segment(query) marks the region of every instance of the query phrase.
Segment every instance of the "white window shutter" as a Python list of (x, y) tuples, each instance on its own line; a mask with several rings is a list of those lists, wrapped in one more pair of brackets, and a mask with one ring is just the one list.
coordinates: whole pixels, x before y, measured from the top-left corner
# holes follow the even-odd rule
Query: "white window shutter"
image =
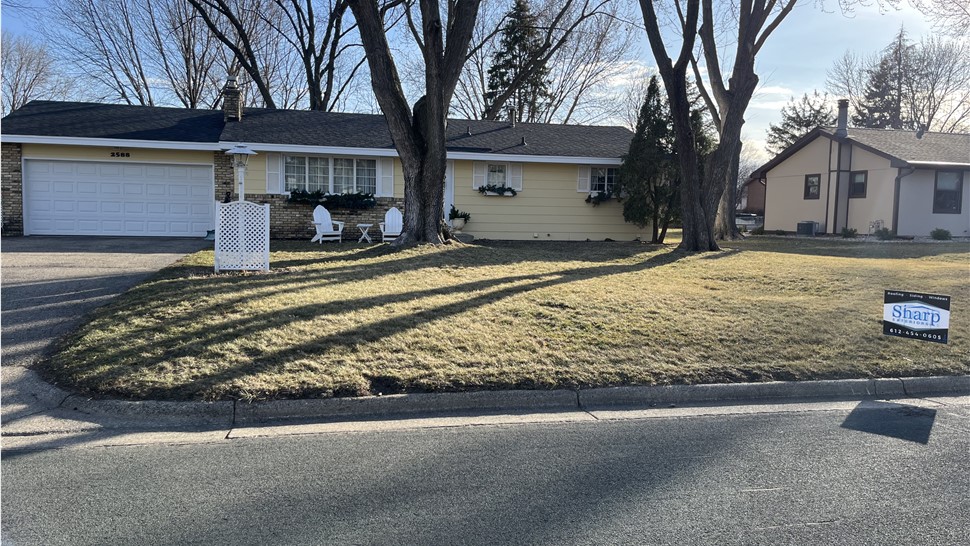
[(266, 194), (280, 194), (284, 192), (281, 169), (281, 154), (277, 153), (266, 153)]
[(477, 189), (482, 186), (486, 185), (487, 171), (487, 164), (484, 162), (477, 161), (473, 163), (473, 189)]
[(523, 164), (519, 163), (509, 163), (509, 186), (516, 191), (521, 191), (523, 188)]
[(591, 166), (583, 165), (578, 166), (577, 181), (577, 192), (586, 193), (590, 193), (591, 183), (590, 179), (591, 175)]
[(377, 196), (386, 197), (393, 197), (394, 193), (394, 163), (392, 158), (380, 158), (380, 179), (377, 190)]

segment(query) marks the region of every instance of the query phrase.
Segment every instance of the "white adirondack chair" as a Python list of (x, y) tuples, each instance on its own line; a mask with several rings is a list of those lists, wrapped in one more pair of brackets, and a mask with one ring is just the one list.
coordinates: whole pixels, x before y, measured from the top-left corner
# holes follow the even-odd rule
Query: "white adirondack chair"
[(379, 225), (382, 232), (382, 242), (394, 241), (400, 235), (403, 228), (403, 216), (399, 209), (393, 207), (385, 213), (385, 221), (380, 223)]
[(325, 207), (319, 205), (314, 209), (313, 216), (313, 224), (316, 230), (316, 235), (311, 239), (311, 243), (314, 242), (333, 241), (342, 242), (342, 233), (345, 222), (333, 221), (329, 212)]

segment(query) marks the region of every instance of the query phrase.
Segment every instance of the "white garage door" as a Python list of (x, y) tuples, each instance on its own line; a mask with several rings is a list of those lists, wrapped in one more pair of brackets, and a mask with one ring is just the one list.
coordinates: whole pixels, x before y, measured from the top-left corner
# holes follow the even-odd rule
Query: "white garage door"
[(25, 160), (24, 184), (25, 230), (27, 235), (203, 236), (213, 227), (214, 193), (212, 167), (200, 165), (182, 165)]

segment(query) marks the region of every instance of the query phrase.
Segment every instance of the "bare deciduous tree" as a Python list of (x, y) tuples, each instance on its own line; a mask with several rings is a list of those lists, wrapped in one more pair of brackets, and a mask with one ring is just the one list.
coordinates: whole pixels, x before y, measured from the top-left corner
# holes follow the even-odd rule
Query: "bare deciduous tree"
[(64, 99), (70, 87), (70, 82), (58, 73), (56, 61), (44, 44), (25, 36), (15, 37), (4, 29), (0, 46), (0, 66), (2, 66), (2, 104), (0, 110), (5, 115), (34, 99), (49, 100)]
[(398, 8), (405, 10), (411, 33), (424, 61), (424, 95), (411, 107), (404, 93), (396, 64), (387, 39), (384, 17), (375, 0), (350, 0), (350, 6), (359, 25), (360, 33), (370, 70), (373, 90), (386, 118), (389, 130), (401, 161), (405, 183), (404, 223), (401, 235), (394, 245), (405, 246), (421, 243), (439, 243), (444, 241), (443, 218), (444, 176), (446, 167), (445, 135), (447, 113), (464, 64), (479, 8), (480, 0), (449, 0), (444, 14), (438, 0), (420, 0), (417, 7), (410, 3), (401, 3)]
[[(964, 41), (929, 38), (907, 49), (908, 59), (901, 65), (905, 68), (898, 77), (902, 115), (907, 123), (925, 130), (943, 132), (961, 132), (970, 130), (970, 44)], [(827, 86), (829, 91), (837, 96), (849, 99), (855, 111), (861, 111), (864, 105), (866, 84), (869, 75), (877, 72), (883, 59), (880, 55), (872, 54), (862, 56), (847, 51), (827, 73)]]
[(156, 74), (164, 74), (172, 93), (185, 108), (214, 107), (219, 99), (219, 88), (214, 82), (225, 74), (215, 74), (219, 53), (219, 45), (208, 29), (195, 14), (191, 7), (182, 0), (144, 0), (144, 16), (140, 21), (141, 29), (150, 46), (152, 53), (149, 57), (148, 63)]
[(93, 83), (86, 91), (95, 98), (120, 100), (128, 103), (145, 105), (176, 104), (191, 108), (214, 106), (218, 91), (213, 72), (221, 55), (219, 45), (184, 0), (51, 0), (50, 8), (59, 24), (46, 26), (44, 32), (49, 42), (56, 44), (58, 55), (77, 77)]
[(958, 38), (970, 35), (970, 3), (965, 0), (911, 0), (912, 4), (932, 21), (938, 29)]
[[(727, 184), (735, 186), (741, 145), (740, 136), (745, 111), (759, 80), (754, 70), (755, 57), (767, 39), (794, 7), (795, 0), (743, 0), (732, 7), (737, 13), (735, 32), (724, 53), (732, 57), (730, 70), (723, 70), (716, 33), (713, 0), (673, 0), (676, 24), (671, 33), (662, 33), (658, 19), (658, 11), (663, 5), (660, 0), (640, 0), (647, 35), (668, 95), (675, 131), (682, 178), (682, 206), (683, 236), (680, 248), (693, 251), (718, 250), (715, 223), (721, 198)], [(709, 88), (701, 88), (710, 113), (718, 130), (718, 145), (701, 166), (690, 121), (687, 71), (693, 66), (697, 73), (694, 54), (697, 36), (701, 39), (703, 57), (708, 75), (706, 79)], [(670, 58), (665, 37), (677, 36), (676, 61)], [(733, 218), (734, 201), (731, 197), (729, 215)], [(736, 232), (736, 227), (730, 226), (729, 232)]]
[(527, 62), (511, 82), (508, 88), (493, 98), (482, 115), (482, 119), (496, 119), (504, 113), (507, 102), (522, 83), (528, 80), (534, 73), (550, 63), (552, 57), (569, 44), (574, 35), (587, 21), (598, 16), (609, 15), (612, 4), (607, 0), (566, 0), (557, 2), (549, 1), (536, 11), (542, 24), (543, 43), (536, 51), (532, 59)]
[(634, 45), (632, 26), (624, 22), (626, 14), (618, 13), (620, 3), (603, 6), (602, 13), (588, 19), (573, 32), (568, 42), (549, 61), (551, 85), (549, 90), (552, 96), (541, 121), (548, 123), (598, 123), (620, 114), (623, 105), (607, 89), (609, 82), (622, 74), (626, 67), (623, 61)]
[(62, 57), (67, 58), (80, 74), (100, 84), (108, 94), (129, 104), (154, 105), (153, 91), (145, 61), (148, 55), (148, 46), (137, 31), (138, 19), (136, 3), (126, 0), (50, 0), (51, 20), (56, 20), (57, 24), (46, 27), (49, 42), (57, 45)]
[(310, 109), (334, 110), (354, 87), (354, 81), (364, 65), (363, 51), (357, 38), (356, 24), (349, 14), (346, 0), (329, 0), (324, 3), (311, 0), (187, 0), (217, 38), (233, 55), (232, 64), (226, 68), (244, 71), (246, 77), (241, 80), (256, 85), (261, 104), (269, 108), (292, 108), (307, 102)]
[(614, 2), (586, 2), (546, 0), (537, 5), (536, 12), (543, 38), (542, 47), (505, 92), (501, 94), (490, 104), (486, 105), (485, 94), (488, 84), (488, 74), (498, 43), (498, 37), (509, 8), (506, 3), (486, 3), (482, 7), (467, 61), (457, 87), (453, 110), (458, 115), (471, 119), (496, 119), (503, 116), (508, 100), (533, 73), (543, 67), (548, 68), (550, 98), (544, 102), (534, 121), (548, 123), (594, 123), (623, 114), (624, 103), (618, 103), (615, 97), (603, 91), (608, 81), (622, 73), (627, 66), (621, 62), (633, 47), (633, 33), (622, 4)]

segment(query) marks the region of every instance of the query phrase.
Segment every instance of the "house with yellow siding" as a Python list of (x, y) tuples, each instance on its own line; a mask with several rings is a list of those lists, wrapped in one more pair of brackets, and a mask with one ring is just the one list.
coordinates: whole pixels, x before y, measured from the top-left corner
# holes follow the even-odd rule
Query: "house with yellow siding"
[[(204, 236), (214, 225), (214, 202), (237, 198), (238, 186), (226, 150), (240, 143), (255, 151), (245, 170), (245, 199), (269, 204), (272, 238), (311, 238), (313, 204), (290, 199), (294, 192), (373, 193), (378, 206), (364, 210), (330, 210), (335, 220), (346, 221), (344, 240), (357, 240), (357, 224), (374, 224), (372, 235), (389, 207), (403, 208), (404, 184), (402, 170), (383, 115), (243, 108), (230, 84), (220, 111), (69, 102), (33, 101), (2, 119), (2, 206), (4, 235)], [(472, 215), (463, 231), (478, 238), (526, 240), (635, 240), (645, 232), (623, 220), (621, 204), (611, 201), (594, 206), (585, 201), (591, 192), (611, 192), (622, 155), (626, 153), (633, 133), (620, 127), (531, 124), (474, 120), (448, 120), (445, 210), (455, 207)], [(515, 189), (515, 195), (479, 191), (487, 184)]]
[(799, 223), (813, 223), (817, 233), (840, 234), (845, 228), (864, 235), (883, 227), (905, 237), (927, 237), (934, 229), (945, 229), (955, 236), (970, 236), (970, 192), (965, 187), (970, 177), (970, 134), (952, 134), (911, 131), (848, 128), (848, 100), (839, 102), (838, 126), (831, 128), (820, 127), (810, 132), (752, 174), (752, 178), (765, 181), (764, 228), (768, 231), (796, 232)]

